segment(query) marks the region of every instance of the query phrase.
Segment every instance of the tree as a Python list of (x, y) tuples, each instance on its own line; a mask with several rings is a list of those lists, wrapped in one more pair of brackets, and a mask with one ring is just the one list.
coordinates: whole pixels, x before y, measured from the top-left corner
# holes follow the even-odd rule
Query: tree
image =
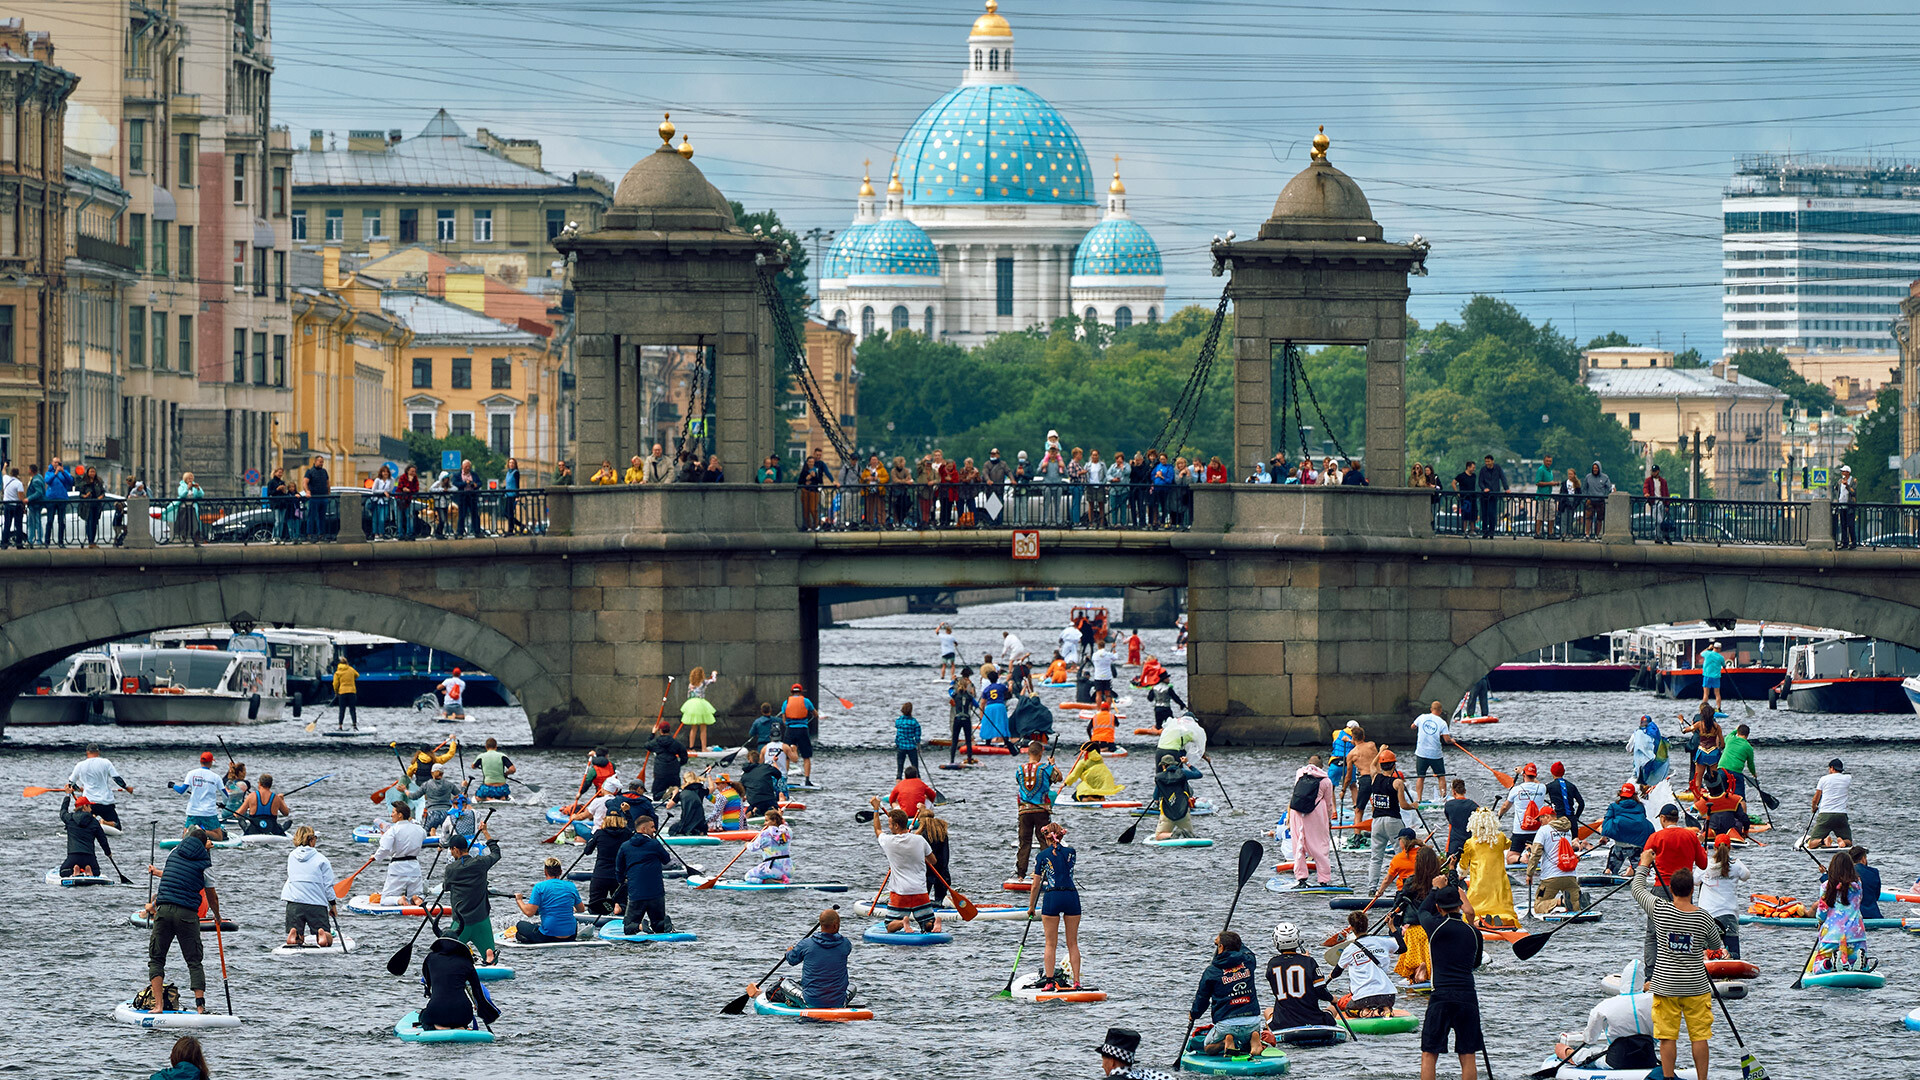
[(1610, 331), (1605, 334), (1591, 339), (1585, 348), (1589, 350), (1626, 347), (1632, 347), (1635, 343), (1631, 342), (1625, 335), (1617, 331)]
[(739, 228), (751, 233), (757, 227), (780, 247), (786, 266), (775, 278), (776, 289), (786, 303), (797, 341), (804, 343), (806, 314), (811, 303), (808, 288), (809, 255), (806, 246), (799, 237), (783, 226), (777, 212), (771, 209), (749, 213), (740, 202), (730, 200), (729, 204)]
[(1676, 498), (1696, 497), (1702, 499), (1712, 499), (1716, 497), (1711, 483), (1711, 459), (1703, 455), (1702, 470), (1697, 490), (1691, 487), (1691, 454), (1682, 454), (1670, 449), (1663, 449), (1654, 454), (1652, 464), (1659, 468), (1668, 482), (1671, 495)]
[(1864, 502), (1900, 502), (1900, 473), (1888, 467), (1888, 459), (1900, 457), (1899, 437), (1900, 391), (1898, 386), (1887, 385), (1881, 388), (1876, 395), (1874, 408), (1859, 424), (1853, 446), (1843, 456), (1843, 463), (1851, 468), (1860, 500)]
[(1731, 357), (1729, 362), (1737, 367), (1739, 374), (1771, 386), (1787, 396), (1791, 404), (1807, 409), (1814, 415), (1835, 410), (1836, 400), (1831, 390), (1823, 385), (1810, 382), (1793, 369), (1787, 358), (1775, 348), (1742, 350)]
[(424, 489), (440, 474), (443, 451), (457, 451), (463, 460), (472, 462), (476, 476), (482, 479), (500, 479), (505, 473), (505, 458), (493, 451), (481, 440), (470, 435), (452, 435), (437, 439), (418, 431), (408, 431), (405, 437), (410, 461), (419, 471)]
[(1675, 354), (1673, 367), (1678, 370), (1702, 369), (1706, 366), (1702, 359), (1700, 352), (1697, 348), (1689, 348)]

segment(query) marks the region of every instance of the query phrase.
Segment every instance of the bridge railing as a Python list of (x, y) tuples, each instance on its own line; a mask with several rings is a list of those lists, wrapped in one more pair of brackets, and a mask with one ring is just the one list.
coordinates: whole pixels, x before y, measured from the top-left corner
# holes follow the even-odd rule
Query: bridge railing
[(1036, 481), (1027, 483), (930, 485), (906, 484), (801, 487), (796, 490), (797, 525), (802, 531), (861, 531), (1048, 528), (1053, 529), (1182, 530), (1192, 528), (1194, 502), (1189, 485), (1077, 485)]
[[(1896, 504), (1864, 503), (1855, 505), (1851, 510), (1854, 543), (1861, 547), (1874, 548), (1920, 548), (1920, 506)], [(1837, 506), (1833, 509), (1834, 527), (1833, 536), (1836, 542), (1845, 542), (1848, 510)]]
[(319, 499), (297, 496), (177, 499), (152, 499), (149, 504), (149, 532), (155, 545), (244, 544), (335, 542), (342, 540), (343, 514), (352, 540), (444, 540), (524, 534), (541, 535), (548, 531), (548, 498), (545, 489), (376, 495), (363, 489), (345, 489)]
[(1809, 504), (1773, 501), (1666, 499), (1636, 496), (1632, 498), (1632, 535), (1635, 540), (1692, 544), (1805, 546), (1808, 541)]
[(1606, 498), (1594, 496), (1523, 493), (1436, 492), (1432, 497), (1434, 534), (1438, 535), (1598, 541), (1604, 537)]

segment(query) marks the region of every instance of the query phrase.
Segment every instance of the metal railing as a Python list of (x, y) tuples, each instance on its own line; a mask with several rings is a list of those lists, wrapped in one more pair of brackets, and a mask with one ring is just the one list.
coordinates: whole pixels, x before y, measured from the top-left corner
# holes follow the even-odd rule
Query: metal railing
[(1595, 496), (1518, 493), (1436, 492), (1433, 497), (1433, 532), (1438, 535), (1599, 541), (1604, 531), (1606, 498)]
[(1920, 506), (1896, 504), (1862, 503), (1849, 508), (1835, 507), (1833, 513), (1834, 523), (1832, 536), (1837, 546), (1855, 546), (1871, 548), (1920, 548)]
[(318, 499), (301, 495), (152, 500), (149, 529), (156, 545), (310, 543), (341, 541), (343, 499), (358, 500), (359, 540), (447, 540), (545, 534), (548, 529), (547, 494), (544, 489), (377, 495), (363, 489), (352, 489)]
[(1661, 499), (1635, 495), (1631, 500), (1632, 538), (1657, 542), (1724, 545), (1772, 545), (1805, 546), (1808, 536), (1809, 504), (1772, 501)]
[(1049, 528), (1056, 529), (1183, 530), (1191, 527), (1194, 510), (1188, 485), (1079, 485), (1036, 481), (1008, 483), (834, 485), (797, 488), (798, 525), (804, 531), (856, 531)]
[(545, 489), (526, 489), (514, 491), (484, 490), (465, 492), (422, 492), (415, 495), (367, 496), (363, 516), (368, 536), (391, 540), (446, 540), (547, 534), (548, 528), (548, 501)]

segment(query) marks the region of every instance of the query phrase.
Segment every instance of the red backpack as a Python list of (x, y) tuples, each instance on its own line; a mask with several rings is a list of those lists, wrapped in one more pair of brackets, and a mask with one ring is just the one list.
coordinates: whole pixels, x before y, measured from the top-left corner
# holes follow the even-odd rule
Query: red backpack
[(1561, 871), (1570, 872), (1577, 869), (1579, 862), (1579, 855), (1568, 836), (1560, 835), (1558, 842), (1555, 857), (1556, 865)]
[(1530, 799), (1523, 814), (1521, 832), (1528, 832), (1536, 831), (1545, 815), (1545, 811), (1537, 803)]

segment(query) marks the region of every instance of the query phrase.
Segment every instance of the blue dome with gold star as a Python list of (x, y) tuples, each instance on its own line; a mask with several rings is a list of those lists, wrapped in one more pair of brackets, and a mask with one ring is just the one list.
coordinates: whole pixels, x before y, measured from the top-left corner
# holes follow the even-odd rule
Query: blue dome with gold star
[(861, 238), (875, 223), (855, 223), (839, 233), (835, 238), (825, 254), (817, 276), (822, 279), (837, 279), (845, 277), (848, 258), (857, 247)]
[(1018, 84), (961, 85), (924, 110), (899, 144), (898, 155), (907, 204), (1039, 204), (1094, 205), (1094, 181), (1083, 146), (1070, 125), (1047, 101)]
[(904, 218), (890, 218), (849, 230), (857, 233), (842, 251), (836, 268), (844, 276), (898, 276), (937, 277), (940, 272), (940, 259), (934, 245), (923, 229)]
[(1103, 221), (1086, 235), (1076, 250), (1072, 273), (1076, 276), (1117, 276), (1130, 275), (1157, 276), (1162, 274), (1162, 262), (1157, 246), (1147, 230), (1131, 219), (1114, 217)]

